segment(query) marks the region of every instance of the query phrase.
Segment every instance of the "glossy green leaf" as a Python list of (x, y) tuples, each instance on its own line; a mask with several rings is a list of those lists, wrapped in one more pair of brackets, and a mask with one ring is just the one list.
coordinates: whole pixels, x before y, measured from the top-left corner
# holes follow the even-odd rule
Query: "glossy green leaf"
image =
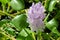
[(18, 34), (24, 37), (27, 37), (28, 35), (24, 29)]
[(50, 12), (54, 10), (52, 9), (54, 9), (57, 2), (57, 0), (51, 0), (50, 4), (49, 5), (49, 10)]
[(9, 22), (9, 20), (5, 19), (4, 19), (0, 21), (0, 27), (4, 24)]
[(55, 26), (52, 30), (52, 32), (58, 35), (59, 37), (60, 35), (60, 34)]
[(58, 27), (58, 21), (57, 20), (53, 18), (52, 20), (51, 20), (47, 23), (46, 24), (47, 28), (51, 30), (55, 27)]
[(24, 1), (22, 0), (11, 0), (10, 4), (13, 9), (15, 10), (19, 10), (24, 9), (25, 5), (24, 6)]
[(54, 19), (50, 20), (47, 24), (46, 22), (46, 25), (49, 30), (51, 30), (51, 32), (56, 33), (58, 36), (60, 34), (57, 29), (58, 25), (58, 21), (57, 20), (53, 18)]
[(13, 19), (12, 19), (11, 23), (17, 28), (15, 29), (21, 30), (23, 28), (27, 27), (28, 25), (27, 21), (26, 23), (27, 19), (26, 15), (22, 14), (17, 16)]

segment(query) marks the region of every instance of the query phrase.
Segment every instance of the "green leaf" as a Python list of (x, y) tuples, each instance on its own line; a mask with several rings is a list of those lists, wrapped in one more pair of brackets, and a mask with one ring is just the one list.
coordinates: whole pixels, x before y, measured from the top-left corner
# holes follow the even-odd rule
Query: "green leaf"
[(24, 40), (25, 38), (26, 37), (19, 36), (15, 39), (18, 40)]
[(26, 37), (25, 40), (34, 40), (32, 36), (31, 37), (30, 35)]
[(5, 19), (4, 19), (0, 21), (0, 27), (4, 24), (9, 22), (9, 20)]
[(50, 20), (47, 24), (46, 22), (46, 27), (54, 33), (56, 33), (58, 36), (60, 34), (57, 29), (58, 25), (59, 25), (57, 20), (53, 18), (54, 19)]
[(24, 9), (25, 5), (24, 6), (24, 1), (22, 0), (11, 0), (10, 4), (13, 9), (15, 10), (19, 10)]
[(28, 35), (24, 29), (18, 34), (24, 37), (27, 37)]
[(53, 33), (56, 33), (59, 37), (60, 35), (60, 34), (55, 26), (52, 30)]
[(34, 40), (34, 37), (33, 39), (32, 33), (29, 29), (25, 28), (26, 29), (22, 29), (22, 30), (18, 35), (18, 40)]
[(45, 5), (44, 5), (46, 9), (47, 11), (49, 7), (49, 4), (51, 0), (46, 0), (45, 3)]
[(50, 12), (54, 10), (52, 9), (54, 9), (57, 2), (57, 0), (51, 0), (50, 4), (49, 5), (49, 9), (48, 9)]
[(58, 27), (58, 21), (57, 20), (53, 18), (54, 19), (50, 20), (47, 24), (46, 22), (47, 29), (48, 27), (51, 31), (54, 27)]
[(25, 31), (29, 34), (31, 34), (33, 32), (27, 28), (25, 28)]
[(5, 4), (9, 1), (7, 0), (0, 0), (0, 2), (3, 4)]
[(15, 32), (12, 28), (5, 26), (4, 30), (8, 33), (15, 36)]
[(22, 28), (26, 28), (28, 25), (27, 21), (26, 23), (27, 19), (26, 15), (22, 14), (17, 16), (13, 19), (12, 19), (11, 23), (17, 28), (15, 29), (21, 30)]

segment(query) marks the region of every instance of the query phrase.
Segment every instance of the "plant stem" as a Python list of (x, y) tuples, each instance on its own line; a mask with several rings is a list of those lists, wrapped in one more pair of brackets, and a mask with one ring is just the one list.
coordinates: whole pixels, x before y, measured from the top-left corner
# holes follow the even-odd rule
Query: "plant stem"
[(6, 15), (10, 16), (14, 18), (15, 16), (12, 15), (6, 12), (4, 12), (0, 10), (0, 13), (2, 13)]
[(35, 37), (34, 33), (32, 33), (32, 38), (33, 36), (34, 40), (36, 40)]
[(11, 37), (3, 32), (0, 32), (1, 33), (12, 40), (17, 40), (15, 38)]
[(48, 18), (50, 14), (49, 12), (48, 14), (44, 20), (45, 24), (46, 23)]
[(3, 9), (3, 13), (5, 10), (5, 6), (6, 5), (2, 4)]
[(7, 33), (6, 35), (6, 33), (2, 27), (0, 27), (0, 30), (3, 30), (1, 31), (0, 32), (1, 33), (12, 40), (17, 40), (12, 36), (11, 36)]
[(10, 8), (9, 13), (12, 13), (13, 9), (11, 9)]
[(32, 35), (29, 34), (26, 30), (27, 29), (24, 29), (28, 35), (29, 35), (35, 40), (36, 40), (35, 37), (34, 33), (32, 31)]
[(42, 36), (40, 35), (42, 34), (41, 31), (38, 31), (37, 38), (37, 40), (42, 40)]
[(7, 12), (9, 12), (10, 6), (9, 2), (8, 5)]

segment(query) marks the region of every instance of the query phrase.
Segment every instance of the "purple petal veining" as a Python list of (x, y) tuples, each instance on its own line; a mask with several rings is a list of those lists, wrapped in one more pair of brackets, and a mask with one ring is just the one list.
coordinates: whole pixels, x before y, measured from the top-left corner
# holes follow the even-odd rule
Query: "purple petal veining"
[(27, 17), (29, 24), (29, 28), (30, 26), (32, 31), (42, 30), (42, 32), (44, 28), (44, 24), (43, 20), (45, 17), (44, 10), (45, 12), (45, 10), (42, 4), (41, 3), (41, 2), (34, 4), (34, 2), (30, 8), (29, 7), (28, 13), (28, 17), (27, 15), (28, 19)]

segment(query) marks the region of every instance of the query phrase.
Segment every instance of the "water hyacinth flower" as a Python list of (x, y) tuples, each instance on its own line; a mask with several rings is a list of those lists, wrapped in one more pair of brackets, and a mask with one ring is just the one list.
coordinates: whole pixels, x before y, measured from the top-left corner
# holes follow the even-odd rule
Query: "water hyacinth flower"
[(44, 27), (45, 29), (43, 20), (45, 17), (45, 13), (44, 15), (45, 10), (42, 4), (40, 3), (42, 2), (39, 2), (35, 4), (33, 3), (31, 7), (29, 8), (27, 17), (29, 17), (27, 19), (29, 24), (29, 28), (30, 27), (32, 31), (37, 31), (39, 30), (43, 31)]

